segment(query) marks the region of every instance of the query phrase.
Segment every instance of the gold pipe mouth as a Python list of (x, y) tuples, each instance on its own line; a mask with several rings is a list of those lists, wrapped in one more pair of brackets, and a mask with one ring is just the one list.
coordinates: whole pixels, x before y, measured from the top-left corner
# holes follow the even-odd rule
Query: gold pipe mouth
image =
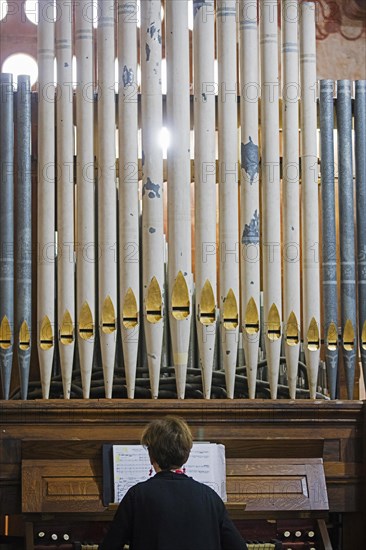
[(173, 287), (172, 296), (172, 315), (176, 320), (181, 321), (186, 319), (190, 314), (190, 303), (188, 286), (185, 278), (183, 275), (182, 271), (179, 271), (174, 283)]
[(112, 334), (116, 329), (116, 320), (115, 309), (111, 297), (108, 295), (105, 299), (103, 304), (102, 313), (102, 332), (105, 334)]
[(332, 351), (336, 351), (337, 350), (338, 340), (338, 332), (336, 324), (333, 322), (331, 322), (328, 328), (327, 337), (327, 346), (328, 350)]
[(79, 320), (79, 330), (78, 330), (80, 338), (84, 340), (88, 340), (94, 336), (94, 325), (92, 313), (89, 304), (85, 301), (81, 308)]
[(223, 325), (226, 330), (235, 330), (238, 326), (238, 307), (236, 298), (234, 293), (232, 289), (230, 288), (224, 301), (223, 306)]
[(122, 314), (122, 325), (127, 329), (131, 329), (137, 326), (139, 321), (138, 316), (138, 310), (137, 301), (134, 293), (132, 289), (129, 287), (125, 295)]
[(320, 342), (319, 329), (318, 324), (314, 316), (311, 320), (310, 322), (307, 334), (307, 347), (309, 351), (317, 351), (320, 347)]
[(29, 350), (30, 348), (30, 334), (28, 325), (26, 321), (24, 320), (21, 325), (19, 332), (19, 346), (20, 350), (25, 351)]
[(300, 339), (299, 336), (299, 328), (297, 318), (294, 312), (292, 310), (287, 321), (285, 336), (286, 338), (286, 344), (290, 346), (294, 346), (298, 344)]
[(147, 290), (146, 299), (146, 306), (145, 304), (146, 312), (146, 318), (149, 323), (155, 324), (161, 321), (163, 316), (162, 311), (163, 307), (161, 290), (158, 282), (155, 276), (151, 280), (151, 281)]
[(63, 317), (62, 322), (60, 329), (60, 342), (64, 345), (71, 345), (74, 341), (74, 331), (72, 318), (70, 312), (66, 310)]
[(202, 289), (200, 305), (199, 310), (199, 322), (204, 325), (208, 326), (214, 324), (216, 320), (216, 307), (214, 291), (210, 282), (207, 278)]
[(244, 325), (245, 332), (250, 335), (258, 333), (260, 328), (258, 309), (255, 301), (253, 297), (251, 297), (247, 305), (245, 314)]
[(355, 346), (355, 333), (353, 325), (351, 320), (349, 319), (348, 318), (345, 324), (343, 335), (343, 346), (346, 351), (353, 351)]
[(47, 315), (45, 316), (42, 321), (40, 329), (40, 348), (43, 350), (48, 350), (52, 348), (54, 343), (53, 340), (53, 333), (52, 326), (50, 320)]
[(9, 321), (6, 315), (2, 319), (0, 327), (0, 348), (4, 350), (5, 350), (9, 349), (12, 345), (12, 333)]
[(270, 341), (277, 341), (281, 336), (281, 322), (279, 312), (277, 306), (273, 303), (269, 311), (268, 317), (267, 328), (267, 336)]
[(366, 319), (363, 324), (361, 336), (361, 345), (363, 350), (366, 350)]

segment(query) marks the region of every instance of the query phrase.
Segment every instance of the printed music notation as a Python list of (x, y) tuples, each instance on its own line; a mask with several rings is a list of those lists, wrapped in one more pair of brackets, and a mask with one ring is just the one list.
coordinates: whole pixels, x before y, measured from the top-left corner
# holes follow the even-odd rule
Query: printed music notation
[[(222, 444), (200, 443), (194, 443), (191, 452), (189, 459), (184, 466), (186, 474), (194, 479), (211, 487), (222, 499), (225, 503), (227, 501), (226, 488), (226, 473), (225, 448)], [(138, 482), (146, 481), (149, 477), (149, 471), (151, 466), (147, 450), (142, 445), (113, 445), (114, 497), (114, 502), (120, 502), (129, 489)]]

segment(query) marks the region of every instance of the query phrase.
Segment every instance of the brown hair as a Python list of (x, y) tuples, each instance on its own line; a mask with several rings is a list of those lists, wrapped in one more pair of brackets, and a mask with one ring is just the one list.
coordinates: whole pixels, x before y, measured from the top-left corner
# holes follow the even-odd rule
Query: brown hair
[(163, 419), (153, 421), (145, 428), (141, 438), (141, 444), (149, 450), (150, 459), (156, 462), (162, 470), (167, 470), (180, 467), (187, 462), (193, 442), (190, 430), (186, 422), (181, 418), (172, 416), (168, 416)]

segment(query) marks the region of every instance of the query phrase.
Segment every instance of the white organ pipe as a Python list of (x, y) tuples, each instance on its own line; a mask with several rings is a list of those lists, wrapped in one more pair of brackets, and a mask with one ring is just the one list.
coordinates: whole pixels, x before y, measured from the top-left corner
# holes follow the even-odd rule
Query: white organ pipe
[(217, 285), (216, 262), (216, 177), (215, 144), (215, 94), (214, 77), (215, 35), (214, 30), (215, 18), (214, 1), (193, 0), (194, 27), (193, 32), (194, 80), (194, 128), (195, 206), (195, 275), (196, 297), (196, 318), (199, 359), (202, 372), (203, 393), (206, 399), (210, 398), (216, 338), (216, 299)]
[(316, 64), (315, 4), (311, 2), (303, 2), (301, 6), (300, 31), (300, 60), (302, 97), (301, 98), (301, 169), (302, 191), (302, 256), (303, 278), (303, 329), (305, 354), (309, 381), (310, 397), (314, 399), (316, 395), (316, 390), (320, 352), (320, 285), (319, 262), (318, 181), (317, 145)]
[(112, 397), (113, 378), (116, 346), (117, 312), (117, 262), (116, 185), (115, 162), (116, 155), (115, 142), (115, 65), (114, 0), (98, 0), (98, 30), (97, 39), (98, 61), (98, 233), (99, 255), (99, 307), (100, 339), (104, 378), (105, 392), (107, 399)]
[(239, 262), (238, 229), (238, 167), (237, 144), (237, 96), (236, 47), (236, 0), (218, 0), (217, 5), (218, 87), (218, 137), (219, 159), (219, 231), (220, 253), (220, 291), (222, 360), (225, 369), (227, 394), (229, 398), (234, 398), (234, 392), (239, 326)]
[(299, 175), (299, 128), (298, 111), (299, 76), (298, 39), (298, 23), (299, 9), (298, 0), (284, 0), (282, 7), (282, 64), (283, 78), (282, 91), (283, 163), (282, 167), (283, 175), (283, 264), (284, 290), (283, 304), (285, 349), (289, 392), (292, 399), (296, 398), (296, 386), (300, 344), (300, 228)]
[(161, 16), (161, 0), (144, 0), (141, 4), (141, 102), (143, 183), (142, 194), (142, 231), (143, 275), (144, 325), (148, 363), (150, 378), (152, 397), (157, 399), (158, 395), (164, 324), (163, 320), (164, 306), (163, 293), (164, 289), (163, 200), (163, 163), (162, 152), (159, 142), (159, 136), (162, 126), (162, 98), (161, 75), (162, 47)]
[(257, 0), (240, 0), (240, 77), (241, 99), (241, 254), (241, 287), (242, 329), (249, 394), (250, 399), (255, 398), (259, 343), (260, 320), (259, 316), (260, 304), (260, 237), (259, 222), (260, 218), (259, 195), (259, 170), (258, 125), (259, 74), (257, 11)]
[(85, 17), (90, 7), (90, 0), (80, 0), (75, 5), (75, 41), (77, 68), (76, 107), (77, 139), (77, 164), (76, 169), (77, 191), (77, 244), (76, 248), (77, 260), (77, 294), (76, 298), (78, 333), (78, 345), (83, 392), (84, 398), (89, 398), (94, 349), (95, 325), (95, 274), (96, 250), (95, 235), (94, 162), (94, 79), (93, 32), (92, 17)]
[(170, 133), (170, 143), (168, 153), (168, 269), (169, 315), (173, 361), (175, 369), (178, 398), (184, 399), (190, 334), (192, 305), (191, 284), (191, 232), (190, 177), (190, 123), (189, 56), (188, 5), (187, 0), (167, 0), (165, 5), (166, 25), (167, 93), (167, 105), (168, 129)]
[(71, 382), (75, 343), (74, 332), (75, 309), (74, 256), (74, 174), (73, 166), (74, 146), (72, 71), (72, 6), (68, 0), (57, 0), (56, 42), (57, 80), (56, 108), (57, 114), (57, 133), (56, 137), (57, 149), (57, 258), (58, 281), (57, 288), (58, 328), (59, 348), (64, 398), (70, 398)]
[(134, 20), (137, 13), (137, 0), (119, 0), (118, 7), (118, 51), (119, 73), (119, 116), (118, 120), (119, 136), (119, 246), (120, 268), (120, 310), (123, 354), (126, 378), (127, 392), (129, 398), (134, 398), (139, 336), (139, 232), (138, 162), (138, 94), (137, 71), (137, 30)]
[(55, 306), (55, 146), (54, 133), (55, 97), (54, 74), (54, 38), (53, 5), (47, 0), (39, 0), (38, 47), (38, 229), (37, 233), (38, 245), (37, 298), (38, 354), (43, 398), (48, 399), (50, 387), (54, 352)]
[(261, 0), (260, 4), (261, 84), (261, 108), (262, 176), (262, 198), (263, 220), (262, 243), (263, 265), (264, 317), (266, 354), (269, 373), (269, 379), (272, 399), (276, 399), (277, 393), (281, 340), (281, 238), (280, 215), (280, 185), (279, 162), (279, 108), (278, 41), (277, 18), (277, 0)]

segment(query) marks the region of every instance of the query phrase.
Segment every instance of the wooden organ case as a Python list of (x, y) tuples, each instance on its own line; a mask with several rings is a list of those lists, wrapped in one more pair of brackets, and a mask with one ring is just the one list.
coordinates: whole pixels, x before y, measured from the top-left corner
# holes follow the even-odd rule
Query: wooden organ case
[(9, 526), (14, 514), (22, 517), (27, 550), (56, 549), (63, 550), (96, 548), (114, 514), (113, 507), (103, 507), (102, 496), (103, 489), (102, 446), (107, 443), (138, 443), (142, 428), (149, 420), (169, 414), (179, 414), (188, 421), (196, 441), (220, 442), (226, 446), (228, 505), (229, 513), (246, 540), (258, 544), (249, 548), (267, 548), (263, 543), (273, 541), (269, 548), (331, 550), (365, 549), (362, 524), (363, 472), (363, 403), (359, 401), (234, 401), (161, 400), (153, 402), (148, 400), (51, 401), (1, 402), (0, 475), (0, 514), (9, 515)]

